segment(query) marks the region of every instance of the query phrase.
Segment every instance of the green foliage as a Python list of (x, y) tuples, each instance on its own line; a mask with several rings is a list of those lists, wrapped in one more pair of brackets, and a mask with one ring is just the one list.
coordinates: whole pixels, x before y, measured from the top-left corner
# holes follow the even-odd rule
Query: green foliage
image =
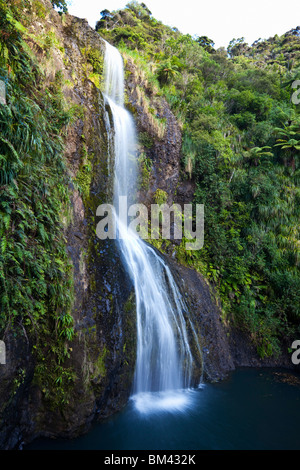
[(241, 38), (235, 39), (234, 39), (230, 42), (228, 46), (227, 51), (231, 58), (232, 57), (242, 55), (246, 52), (248, 48), (248, 44), (244, 42), (244, 37)]
[(182, 170), (194, 182), (196, 190), (193, 202), (205, 205), (205, 244), (201, 251), (187, 252), (184, 241), (176, 249), (179, 260), (204, 274), (214, 285), (222, 300), (223, 316), (249, 334), (262, 357), (277, 354), (282, 336), (299, 334), (299, 290), (300, 232), (299, 221), (300, 211), (299, 168), (300, 141), (299, 110), (291, 101), (293, 80), (299, 78), (300, 56), (299, 28), (266, 41), (258, 40), (251, 47), (241, 38), (232, 40), (227, 49), (214, 50), (212, 40), (204, 36), (193, 38), (163, 25), (148, 14), (141, 12), (135, 1), (129, 7), (113, 13), (101, 34), (124, 52), (129, 51), (138, 67), (142, 67), (149, 83), (154, 77), (160, 94), (165, 96), (183, 128), (182, 151)]
[(282, 138), (278, 138), (275, 147), (281, 147), (281, 153), (285, 162), (288, 161), (288, 164), (295, 170), (296, 166), (299, 167), (300, 145), (300, 118), (286, 125), (282, 129), (276, 128), (273, 130)]
[(153, 18), (151, 13), (144, 3), (140, 4), (136, 1), (132, 1), (127, 4), (124, 10), (116, 11), (111, 13), (107, 10), (101, 11), (101, 18), (96, 25), (96, 29), (106, 40), (111, 41), (116, 45), (122, 45), (131, 50), (139, 49), (137, 50), (150, 51), (154, 55), (157, 51), (157, 42), (168, 34), (177, 35), (170, 28), (164, 25)]
[(127, 4), (125, 8), (130, 10), (135, 14), (137, 18), (143, 19), (147, 19), (148, 17), (152, 15), (152, 14), (146, 5), (143, 3), (140, 4), (138, 1), (134, 0), (132, 0)]
[(159, 82), (161, 85), (168, 84), (172, 81), (172, 80), (179, 72), (179, 68), (174, 59), (174, 57), (172, 60), (168, 59), (167, 61), (162, 63), (158, 68), (156, 72), (157, 77)]
[(168, 198), (168, 194), (163, 190), (159, 189), (158, 188), (155, 192), (153, 197), (155, 204), (161, 205), (166, 204)]
[(139, 168), (138, 188), (141, 190), (145, 190), (145, 191), (149, 190), (151, 172), (152, 170), (152, 161), (144, 154), (146, 153), (141, 153), (138, 160)]
[(57, 8), (60, 13), (66, 13), (68, 12), (68, 8), (66, 0), (51, 0), (52, 6)]
[(215, 44), (214, 43), (212, 39), (210, 39), (206, 36), (202, 36), (197, 38), (197, 42), (198, 42), (200, 46), (208, 52), (211, 53), (215, 52), (214, 47)]
[(85, 202), (87, 201), (90, 193), (90, 187), (92, 179), (92, 165), (91, 163), (92, 155), (89, 155), (87, 149), (85, 142), (85, 137), (83, 134), (82, 139), (82, 152), (80, 164), (78, 173), (77, 173), (75, 181), (82, 196)]
[(104, 19), (111, 18), (112, 16), (112, 15), (109, 10), (105, 9), (106, 10), (102, 10), (100, 13), (102, 21)]
[(74, 112), (66, 108), (61, 89), (61, 77), (58, 73), (53, 82), (45, 87), (45, 80), (38, 66), (28, 54), (19, 26), (14, 20), (9, 6), (0, 2), (0, 16), (3, 30), (8, 33), (1, 36), (0, 79), (6, 83), (6, 106), (0, 105), (0, 316), (1, 338), (9, 331), (16, 335), (24, 335), (33, 344), (37, 362), (36, 373), (37, 382), (43, 385), (43, 389), (57, 406), (66, 402), (67, 396), (63, 392), (65, 383), (69, 382), (72, 372), (65, 369), (64, 362), (69, 354), (69, 344), (74, 336), (73, 319), (71, 315), (73, 296), (72, 268), (66, 250), (61, 214), (69, 204), (68, 179), (63, 155), (65, 132)]
[(139, 133), (139, 140), (140, 144), (149, 149), (153, 147), (154, 143), (153, 139), (145, 132), (141, 133)]

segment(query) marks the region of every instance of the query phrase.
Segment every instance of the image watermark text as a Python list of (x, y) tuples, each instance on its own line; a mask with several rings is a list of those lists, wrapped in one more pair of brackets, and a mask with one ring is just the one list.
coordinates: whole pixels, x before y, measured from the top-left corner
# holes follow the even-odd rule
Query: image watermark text
[(179, 204), (168, 205), (164, 204), (160, 205), (156, 204), (152, 204), (149, 211), (145, 205), (141, 204), (134, 204), (128, 207), (126, 196), (120, 196), (118, 203), (118, 210), (112, 204), (102, 204), (97, 208), (96, 216), (102, 218), (97, 225), (96, 230), (98, 238), (102, 240), (111, 239), (125, 239), (129, 236), (135, 235), (142, 239), (147, 240), (152, 239), (181, 240), (185, 237), (187, 250), (199, 250), (203, 248), (204, 242), (204, 205), (198, 204), (194, 206), (191, 204), (184, 204), (183, 210)]
[(295, 350), (292, 355), (292, 357), (291, 359), (293, 364), (295, 365), (299, 365), (300, 363), (300, 340), (295, 340), (292, 345), (291, 347), (294, 351)]
[(5, 81), (4, 83), (1, 79), (0, 82), (0, 105), (3, 104), (1, 105), (6, 105), (6, 90)]
[(6, 347), (4, 341), (1, 341), (0, 339), (0, 364), (4, 365), (5, 363), (6, 365)]
[(292, 84), (292, 88), (297, 90), (292, 94), (291, 102), (296, 105), (300, 104), (300, 80), (295, 80)]

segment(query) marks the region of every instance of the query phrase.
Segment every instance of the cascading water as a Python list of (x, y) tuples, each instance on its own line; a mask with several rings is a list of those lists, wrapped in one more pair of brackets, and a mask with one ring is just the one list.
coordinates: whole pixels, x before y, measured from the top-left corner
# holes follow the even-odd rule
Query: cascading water
[(126, 267), (134, 285), (136, 301), (137, 325), (137, 356), (134, 383), (134, 397), (137, 407), (143, 411), (154, 408), (165, 409), (182, 406), (185, 400), (182, 390), (189, 388), (191, 383), (193, 359), (189, 345), (184, 311), (185, 306), (181, 295), (168, 266), (155, 250), (143, 241), (136, 232), (130, 230), (119, 215), (119, 203), (124, 197), (132, 201), (136, 179), (136, 148), (135, 127), (132, 117), (124, 107), (124, 71), (122, 57), (116, 48), (106, 42), (105, 65), (105, 97), (112, 113), (114, 132), (114, 155), (115, 159), (114, 192), (115, 222), (119, 247)]

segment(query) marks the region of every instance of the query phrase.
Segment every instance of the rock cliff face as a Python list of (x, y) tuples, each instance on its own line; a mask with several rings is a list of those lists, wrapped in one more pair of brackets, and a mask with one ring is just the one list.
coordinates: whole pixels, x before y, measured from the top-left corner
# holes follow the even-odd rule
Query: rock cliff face
[[(38, 436), (64, 437), (71, 438), (87, 431), (94, 420), (103, 418), (121, 409), (125, 404), (130, 394), (135, 361), (136, 339), (134, 297), (129, 279), (124, 270), (115, 245), (110, 241), (100, 241), (96, 236), (96, 208), (102, 203), (111, 202), (112, 174), (113, 161), (109, 151), (110, 110), (106, 108), (101, 91), (104, 46), (104, 41), (86, 22), (68, 15), (61, 17), (52, 8), (49, 0), (42, 0), (47, 12), (45, 18), (33, 17), (27, 42), (45, 70), (45, 80), (51, 81), (57, 72), (62, 73), (65, 85), (63, 90), (66, 101), (80, 109), (80, 115), (69, 128), (65, 144), (65, 155), (72, 181), (70, 215), (65, 224), (66, 245), (72, 262), (75, 291), (73, 314), (77, 334), (71, 346), (69, 365), (75, 372), (76, 380), (69, 394), (69, 400), (62, 409), (52, 409), (44, 396), (42, 388), (34, 383), (35, 362), (31, 342), (24, 337), (19, 338), (9, 337), (7, 341), (7, 365), (0, 368), (1, 419), (0, 424), (0, 449), (18, 448)], [(194, 190), (192, 182), (180, 180), (181, 129), (167, 103), (150, 88), (130, 58), (124, 57), (126, 68), (127, 107), (134, 113), (139, 134), (141, 162), (148, 161), (140, 187), (139, 199), (146, 204), (153, 202), (158, 189), (167, 195), (167, 202), (190, 202)], [(220, 310), (209, 286), (199, 274), (176, 263), (170, 258), (169, 262), (177, 278), (182, 291), (189, 301), (191, 314), (199, 332), (204, 361), (204, 379), (209, 380), (220, 380), (238, 364), (248, 365), (244, 355), (241, 361), (238, 357), (236, 343), (228, 341), (228, 330), (221, 321)], [(46, 55), (40, 48), (37, 38), (50, 32), (55, 36), (56, 40)], [(255, 365), (261, 364), (256, 358)]]
[(141, 152), (147, 155), (151, 164), (151, 171), (149, 177), (148, 185), (141, 188), (139, 197), (143, 203), (154, 202), (153, 196), (157, 190), (164, 191), (168, 196), (167, 202), (172, 204), (180, 177), (181, 145), (181, 130), (177, 121), (165, 99), (155, 93), (155, 89), (149, 85), (142, 73), (134, 63), (131, 58), (125, 56), (126, 74), (127, 78), (126, 82), (128, 106), (134, 115), (138, 132), (141, 137)]
[[(68, 15), (62, 17), (53, 10), (50, 1), (45, 0), (46, 13), (45, 18), (33, 16), (26, 40), (43, 68), (46, 82), (51, 82), (58, 72), (62, 74), (64, 83), (63, 93), (68, 104), (78, 108), (78, 118), (69, 128), (65, 144), (65, 156), (72, 183), (70, 187), (71, 201), (68, 218), (65, 222), (65, 233), (67, 249), (72, 262), (75, 291), (73, 313), (76, 335), (70, 349), (71, 353), (67, 364), (75, 372), (76, 380), (69, 394), (68, 402), (60, 409), (54, 409), (44, 396), (42, 388), (35, 385), (34, 377), (35, 363), (32, 347), (24, 338), (6, 337), (7, 364), (0, 369), (1, 416), (0, 427), (0, 448), (15, 448), (39, 435), (73, 437), (85, 431), (96, 417), (106, 416), (120, 409), (127, 401), (131, 388), (131, 382), (134, 369), (135, 335), (134, 300), (131, 296), (131, 287), (113, 244), (99, 241), (96, 235), (96, 210), (99, 204), (111, 201), (111, 177), (109, 163), (111, 157), (108, 152), (109, 110), (106, 109), (100, 89), (102, 77), (104, 42), (85, 20), (81, 20)], [(38, 38), (51, 35), (55, 39), (48, 52), (41, 49)]]

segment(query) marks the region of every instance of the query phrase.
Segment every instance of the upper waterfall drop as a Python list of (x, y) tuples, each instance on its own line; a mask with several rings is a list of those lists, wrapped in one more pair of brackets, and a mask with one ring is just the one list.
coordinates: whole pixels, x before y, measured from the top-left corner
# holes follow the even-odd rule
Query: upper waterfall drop
[(105, 41), (106, 45), (104, 62), (105, 62), (104, 74), (105, 86), (105, 95), (109, 97), (114, 103), (120, 106), (124, 106), (124, 68), (122, 56), (116, 48)]
[[(116, 209), (115, 220), (118, 236), (118, 245), (125, 265), (132, 281), (135, 290), (137, 322), (137, 354), (133, 393), (136, 399), (137, 407), (144, 411), (152, 407), (156, 409), (165, 408), (177, 409), (183, 405), (185, 401), (181, 391), (190, 387), (193, 367), (193, 358), (189, 344), (185, 315), (186, 307), (169, 268), (161, 256), (149, 245), (142, 240), (137, 234), (126, 227), (120, 218)], [(105, 63), (105, 95), (112, 112), (114, 131), (114, 157), (115, 162), (114, 179), (114, 203), (117, 210), (120, 197), (130, 197), (136, 185), (136, 160), (137, 146), (135, 126), (132, 116), (124, 107), (124, 70), (122, 56), (116, 48), (106, 42)], [(152, 392), (156, 392), (155, 398)]]

